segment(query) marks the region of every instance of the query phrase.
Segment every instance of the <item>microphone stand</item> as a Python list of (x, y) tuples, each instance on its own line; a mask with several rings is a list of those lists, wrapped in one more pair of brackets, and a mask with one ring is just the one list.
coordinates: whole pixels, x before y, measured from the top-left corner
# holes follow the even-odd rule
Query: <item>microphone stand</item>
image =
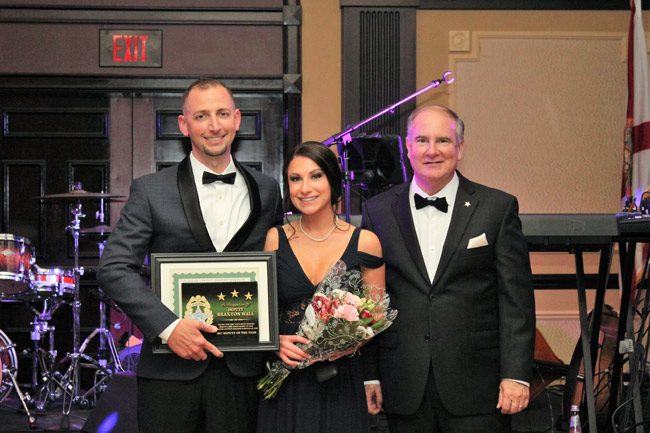
[(343, 190), (344, 196), (345, 218), (346, 222), (350, 223), (350, 188), (351, 176), (348, 168), (349, 160), (349, 153), (348, 148), (349, 144), (352, 140), (351, 134), (362, 126), (383, 115), (389, 112), (393, 114), (396, 108), (430, 89), (438, 87), (443, 83), (450, 84), (454, 81), (451, 71), (446, 71), (442, 78), (431, 81), (428, 85), (412, 94), (398, 101), (376, 113), (343, 131), (331, 136), (322, 143), (329, 147), (336, 142), (340, 160), (343, 179)]

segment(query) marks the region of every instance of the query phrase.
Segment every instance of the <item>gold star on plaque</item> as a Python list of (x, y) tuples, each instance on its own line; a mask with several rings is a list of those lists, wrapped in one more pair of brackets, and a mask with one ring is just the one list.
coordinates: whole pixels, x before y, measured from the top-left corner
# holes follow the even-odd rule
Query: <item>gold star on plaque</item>
[(219, 301), (224, 301), (225, 299), (225, 295), (223, 293), (219, 293), (218, 298)]
[(231, 293), (230, 291), (231, 297), (235, 298), (238, 297), (239, 293), (237, 290), (233, 290)]
[(253, 296), (252, 294), (248, 292), (248, 293), (245, 294), (246, 301), (247, 300), (252, 300)]
[(472, 204), (468, 201), (467, 200), (464, 204), (465, 207), (470, 207), (471, 205)]

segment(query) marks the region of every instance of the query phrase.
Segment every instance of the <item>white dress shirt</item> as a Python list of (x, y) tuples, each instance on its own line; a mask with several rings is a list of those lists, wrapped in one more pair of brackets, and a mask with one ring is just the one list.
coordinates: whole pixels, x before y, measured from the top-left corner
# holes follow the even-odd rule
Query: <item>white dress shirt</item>
[[(197, 160), (194, 155), (190, 154), (191, 165), (198, 194), (202, 214), (209, 234), (216, 251), (222, 251), (249, 217), (251, 210), (248, 189), (242, 174), (238, 172), (232, 159), (223, 173), (216, 173)], [(204, 170), (216, 174), (238, 173), (233, 185), (218, 181), (206, 184), (201, 183)]]
[[(419, 187), (414, 179), (411, 181), (409, 193), (409, 202), (413, 219), (414, 225), (422, 255), (425, 263), (429, 281), (433, 282), (438, 265), (440, 261), (442, 250), (450, 224), (451, 218), (459, 184), (459, 178), (455, 171), (452, 180), (435, 195), (430, 196)], [(446, 213), (439, 210), (432, 206), (426, 206), (421, 209), (415, 209), (414, 194), (418, 194), (425, 198), (432, 199), (440, 197), (444, 197), (448, 204), (448, 210)]]

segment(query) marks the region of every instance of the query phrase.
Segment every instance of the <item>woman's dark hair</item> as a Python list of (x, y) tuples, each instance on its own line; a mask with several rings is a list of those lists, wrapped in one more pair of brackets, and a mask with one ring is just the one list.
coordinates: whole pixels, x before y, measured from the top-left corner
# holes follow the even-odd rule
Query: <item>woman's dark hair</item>
[(286, 159), (283, 171), (283, 176), (285, 195), (287, 202), (287, 208), (291, 210), (295, 210), (290, 201), (287, 170), (290, 163), (295, 157), (300, 156), (308, 158), (315, 162), (324, 173), (328, 180), (331, 191), (331, 202), (332, 206), (336, 205), (341, 199), (342, 193), (342, 176), (337, 156), (328, 148), (319, 142), (313, 141), (309, 141), (296, 146), (290, 153)]

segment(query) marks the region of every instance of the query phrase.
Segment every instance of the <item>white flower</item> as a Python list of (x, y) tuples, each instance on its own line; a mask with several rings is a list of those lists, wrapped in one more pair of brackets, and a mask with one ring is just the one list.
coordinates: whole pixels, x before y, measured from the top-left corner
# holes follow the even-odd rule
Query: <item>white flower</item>
[(366, 340), (372, 338), (375, 334), (374, 330), (371, 327), (359, 326), (356, 331), (357, 336), (359, 336), (362, 340)]
[(310, 303), (305, 310), (305, 317), (304, 317), (307, 324), (307, 325), (311, 327), (316, 321), (315, 313), (312, 305)]

